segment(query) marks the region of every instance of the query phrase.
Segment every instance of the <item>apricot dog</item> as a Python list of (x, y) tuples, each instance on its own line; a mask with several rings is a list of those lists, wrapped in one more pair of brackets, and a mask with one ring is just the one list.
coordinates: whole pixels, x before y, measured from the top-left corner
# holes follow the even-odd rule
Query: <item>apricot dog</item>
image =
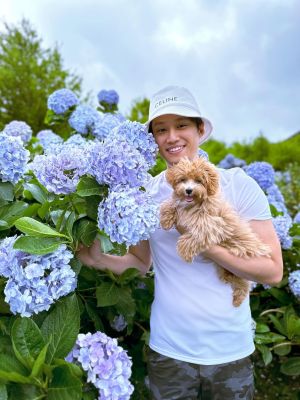
[[(243, 258), (262, 256), (270, 257), (270, 248), (260, 241), (247, 222), (242, 220), (229, 204), (222, 197), (219, 190), (219, 177), (216, 167), (201, 156), (193, 161), (184, 158), (166, 171), (166, 179), (174, 189), (172, 198), (163, 202), (160, 208), (160, 222), (163, 229), (168, 230), (175, 226), (181, 235), (178, 240), (177, 245), (178, 254), (187, 262), (192, 262), (195, 256), (215, 245), (219, 245), (228, 249), (230, 253)], [(249, 291), (249, 281), (243, 279), (220, 267), (218, 271), (220, 279), (225, 282), (231, 284), (233, 291), (233, 305), (238, 307), (247, 296)]]

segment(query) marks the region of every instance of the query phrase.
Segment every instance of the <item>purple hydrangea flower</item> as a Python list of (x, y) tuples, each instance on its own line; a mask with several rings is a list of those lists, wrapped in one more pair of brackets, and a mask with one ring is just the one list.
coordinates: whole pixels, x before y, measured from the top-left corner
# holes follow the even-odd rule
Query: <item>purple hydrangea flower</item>
[(106, 140), (113, 140), (117, 141), (123, 138), (128, 143), (137, 149), (142, 155), (147, 163), (149, 169), (155, 165), (156, 156), (158, 151), (158, 147), (156, 143), (152, 134), (149, 134), (145, 125), (138, 122), (125, 121), (110, 133)]
[(99, 204), (98, 213), (98, 225), (100, 229), (105, 231), (110, 237), (112, 241), (120, 244), (124, 243), (128, 246), (136, 244), (142, 240), (148, 239), (150, 235), (159, 225), (158, 212), (158, 207), (154, 202), (149, 194), (136, 188), (121, 187), (120, 186), (111, 191), (106, 199)]
[(101, 120), (101, 116), (98, 111), (87, 105), (80, 105), (74, 110), (69, 119), (69, 125), (79, 133), (85, 135), (93, 131), (94, 125)]
[(75, 135), (70, 136), (63, 144), (64, 147), (68, 146), (79, 147), (86, 146), (87, 142), (85, 138), (82, 135), (78, 134), (73, 134)]
[(48, 99), (48, 109), (52, 110), (54, 113), (59, 115), (62, 114), (66, 113), (70, 108), (77, 105), (78, 103), (78, 99), (74, 92), (68, 89), (64, 88), (64, 89), (57, 90), (50, 95)]
[(127, 327), (127, 323), (123, 315), (120, 314), (120, 315), (115, 316), (111, 324), (111, 327), (117, 331), (120, 332), (124, 330)]
[(29, 317), (42, 311), (48, 310), (53, 303), (59, 298), (68, 294), (76, 288), (77, 282), (76, 276), (69, 263), (73, 256), (63, 243), (56, 251), (42, 256), (29, 254), (12, 248), (17, 238), (16, 236), (6, 238), (0, 242), (0, 274), (8, 279), (4, 291), (5, 297), (5, 301), (10, 305), (10, 309), (13, 314), (19, 314), (24, 317)]
[(105, 140), (103, 143), (97, 142), (90, 146), (91, 166), (89, 173), (101, 184), (108, 184), (111, 188), (120, 184), (132, 187), (139, 187), (144, 185), (149, 179), (149, 175), (147, 172), (147, 165), (141, 154), (125, 140), (120, 138), (120, 139)]
[(23, 142), (25, 143), (29, 142), (32, 136), (32, 130), (30, 126), (25, 122), (21, 121), (13, 121), (6, 125), (5, 126), (2, 132), (8, 136), (15, 137), (20, 137)]
[(119, 97), (118, 93), (114, 90), (101, 90), (97, 95), (99, 103), (103, 102), (108, 104), (111, 105), (117, 105), (119, 101)]
[(218, 166), (221, 168), (228, 169), (236, 167), (240, 167), (241, 168), (245, 166), (246, 164), (247, 163), (243, 160), (238, 158), (231, 154), (227, 154), (224, 159), (219, 162)]
[(10, 182), (16, 184), (27, 170), (27, 164), (29, 161), (29, 157), (30, 155), (29, 151), (24, 148), (23, 143), (20, 137), (14, 137), (1, 134), (0, 137), (0, 180), (4, 182)]
[(287, 214), (286, 214), (282, 216), (278, 216), (274, 218), (273, 219), (273, 224), (275, 228), (278, 237), (280, 241), (281, 245), (283, 249), (288, 249), (292, 247), (293, 241), (290, 235), (289, 234), (289, 229), (290, 229), (292, 225), (292, 221), (291, 217)]
[(279, 188), (276, 184), (272, 184), (274, 185), (269, 186), (266, 190), (267, 197), (269, 204), (274, 206), (278, 212), (282, 212), (285, 214), (288, 212), (286, 207), (284, 198)]
[(76, 188), (81, 176), (85, 175), (90, 168), (90, 163), (89, 152), (84, 148), (76, 148), (69, 146), (71, 147), (64, 148), (56, 154), (38, 155), (36, 156), (30, 166), (31, 169), (41, 184), (44, 185), (49, 192), (57, 194), (67, 194), (75, 192)]
[(95, 122), (95, 123), (92, 129), (92, 133), (96, 138), (100, 140), (104, 140), (110, 133), (114, 128), (118, 127), (121, 123), (125, 121), (125, 117), (121, 115), (123, 114), (117, 113), (104, 113), (106, 114), (102, 114), (101, 118)]
[(74, 362), (80, 365), (87, 374), (87, 381), (92, 383), (99, 391), (99, 399), (104, 400), (129, 400), (134, 389), (129, 380), (131, 373), (132, 362), (130, 358), (122, 347), (118, 346), (117, 340), (109, 337), (100, 331), (95, 333), (79, 334), (74, 347), (66, 358), (67, 362)]
[(300, 270), (297, 270), (290, 273), (288, 279), (289, 286), (291, 291), (294, 295), (296, 297), (300, 300)]
[(271, 164), (270, 164), (266, 162), (254, 162), (250, 164), (245, 168), (245, 172), (257, 182), (261, 188), (261, 189), (265, 191), (271, 186), (275, 183), (275, 172)]
[(49, 129), (48, 129), (40, 131), (37, 135), (38, 140), (39, 138), (39, 143), (40, 143), (44, 150), (44, 152), (48, 153), (55, 152), (57, 147), (61, 145), (63, 142), (63, 138), (58, 135), (51, 130)]
[(275, 179), (278, 181), (280, 181), (286, 184), (290, 184), (292, 179), (291, 175), (289, 171), (282, 172), (280, 171), (276, 171), (275, 174)]

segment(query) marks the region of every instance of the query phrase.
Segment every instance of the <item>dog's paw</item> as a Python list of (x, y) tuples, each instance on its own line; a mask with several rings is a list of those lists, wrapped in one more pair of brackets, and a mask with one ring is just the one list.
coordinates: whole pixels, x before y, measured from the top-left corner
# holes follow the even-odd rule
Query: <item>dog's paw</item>
[(182, 236), (181, 236), (178, 241), (177, 244), (177, 251), (180, 257), (187, 262), (190, 263), (192, 262), (195, 255), (195, 254), (192, 253), (190, 246), (187, 240), (187, 239)]
[(160, 224), (162, 228), (162, 229), (166, 230), (170, 230), (173, 226), (174, 224), (174, 220), (169, 218), (161, 218), (160, 220)]

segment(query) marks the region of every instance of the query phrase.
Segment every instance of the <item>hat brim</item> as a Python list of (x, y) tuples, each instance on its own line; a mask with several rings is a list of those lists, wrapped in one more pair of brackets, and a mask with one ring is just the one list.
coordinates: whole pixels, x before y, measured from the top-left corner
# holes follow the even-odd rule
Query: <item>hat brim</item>
[(173, 107), (169, 105), (168, 105), (167, 109), (161, 109), (156, 113), (151, 116), (151, 119), (148, 120), (145, 125), (146, 125), (148, 131), (149, 131), (149, 127), (151, 122), (156, 118), (161, 116), (169, 114), (182, 116), (186, 117), (199, 118), (203, 121), (204, 125), (204, 134), (201, 136), (199, 145), (200, 144), (201, 144), (207, 140), (210, 136), (212, 132), (213, 128), (212, 123), (206, 118), (202, 116), (196, 111), (192, 109), (186, 107), (183, 111), (182, 105), (179, 110), (179, 108), (175, 106)]

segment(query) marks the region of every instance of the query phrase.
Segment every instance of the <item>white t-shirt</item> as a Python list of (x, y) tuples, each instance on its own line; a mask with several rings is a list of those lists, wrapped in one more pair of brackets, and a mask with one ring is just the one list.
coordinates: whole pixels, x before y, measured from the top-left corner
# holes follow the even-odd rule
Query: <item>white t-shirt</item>
[[(151, 235), (149, 240), (155, 275), (155, 295), (151, 311), (151, 321), (150, 347), (157, 352), (172, 358), (198, 364), (211, 365), (234, 361), (250, 355), (254, 350), (253, 336), (251, 325), (252, 321), (248, 298), (238, 307), (232, 306), (232, 287), (228, 284), (221, 282), (217, 274), (216, 264), (200, 255), (196, 257), (192, 263), (187, 263), (178, 256), (176, 249), (176, 244), (179, 234), (175, 228), (168, 231), (159, 228)], [(244, 220), (263, 220), (271, 218), (268, 201), (257, 183), (240, 168), (234, 168), (229, 170), (218, 169), (220, 176), (221, 190), (225, 199), (229, 202)], [(172, 187), (166, 182), (165, 171), (152, 179), (146, 189), (158, 204), (172, 195)]]

